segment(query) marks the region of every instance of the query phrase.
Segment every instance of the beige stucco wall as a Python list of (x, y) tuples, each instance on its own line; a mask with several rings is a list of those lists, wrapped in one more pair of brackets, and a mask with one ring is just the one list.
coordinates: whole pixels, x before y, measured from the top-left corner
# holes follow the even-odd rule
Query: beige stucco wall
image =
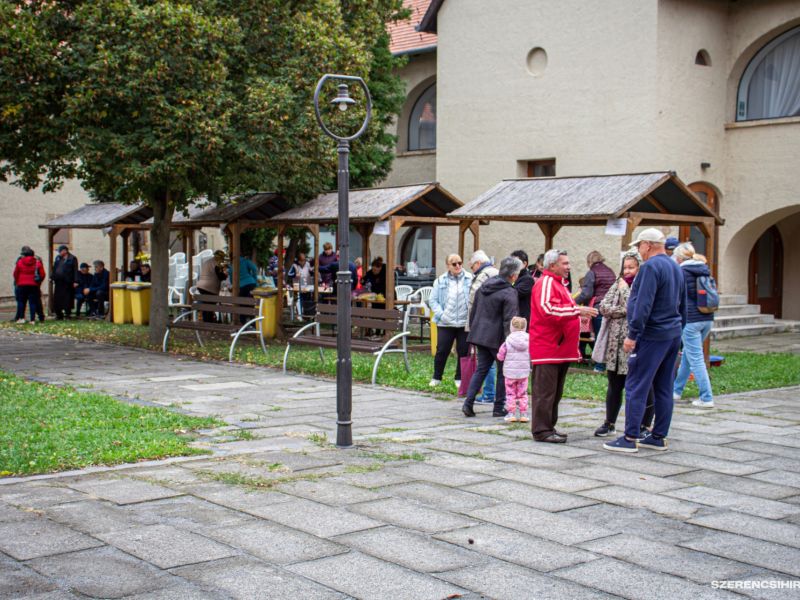
[[(47, 221), (49, 216), (65, 214), (91, 201), (88, 194), (82, 189), (77, 181), (68, 181), (59, 192), (46, 194), (38, 190), (27, 192), (17, 187), (7, 184), (0, 184), (0, 203), (3, 234), (0, 238), (0, 278), (0, 302), (8, 302), (13, 296), (13, 280), (12, 275), (15, 262), (23, 245), (30, 245), (43, 260), (49, 273), (47, 265), (47, 235), (45, 230), (39, 229), (38, 225)], [(108, 263), (109, 247), (108, 239), (98, 230), (71, 230), (71, 249), (79, 260), (91, 263), (92, 260), (101, 259)]]

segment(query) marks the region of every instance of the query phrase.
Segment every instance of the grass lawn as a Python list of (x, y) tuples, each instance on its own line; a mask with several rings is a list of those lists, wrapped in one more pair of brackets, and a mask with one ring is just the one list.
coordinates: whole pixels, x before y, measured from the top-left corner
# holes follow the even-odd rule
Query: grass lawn
[(190, 417), (165, 409), (127, 404), (102, 394), (78, 392), (71, 388), (29, 382), (0, 370), (0, 477), (54, 472), (96, 465), (109, 465), (176, 456), (202, 454), (207, 451), (191, 448), (188, 444), (192, 439), (187, 433), (194, 429), (210, 427), (220, 424), (214, 419)]
[[(716, 394), (722, 394), (795, 385), (800, 384), (800, 356), (786, 353), (761, 354), (742, 352), (725, 353), (726, 360), (723, 366), (711, 369), (712, 384)], [(2, 326), (76, 338), (139, 347), (148, 348), (147, 328), (133, 325), (116, 325), (102, 321), (50, 321), (35, 326), (6, 323)], [(433, 360), (429, 352), (410, 352), (411, 373), (406, 373), (400, 355), (384, 355), (378, 375), (378, 383), (395, 387), (430, 392), (428, 385), (432, 372)], [(296, 372), (335, 377), (335, 350), (325, 350), (326, 361), (320, 362), (318, 349), (296, 347), (290, 352), (288, 368)], [(180, 332), (170, 340), (170, 351), (199, 358), (227, 360), (229, 341), (220, 339), (208, 342), (203, 349), (199, 347), (191, 333)], [(605, 400), (606, 378), (588, 371), (584, 374), (579, 372), (568, 376), (565, 388), (565, 397), (597, 401)], [(285, 344), (277, 341), (267, 344), (268, 354), (264, 354), (252, 339), (241, 341), (237, 347), (236, 359), (241, 362), (278, 367), (282, 366)], [(372, 355), (353, 353), (353, 381), (370, 382), (373, 362)], [(451, 356), (442, 385), (436, 390), (443, 399), (453, 399), (457, 391), (453, 383), (455, 360)], [(684, 398), (697, 397), (697, 387), (691, 381), (684, 393)]]

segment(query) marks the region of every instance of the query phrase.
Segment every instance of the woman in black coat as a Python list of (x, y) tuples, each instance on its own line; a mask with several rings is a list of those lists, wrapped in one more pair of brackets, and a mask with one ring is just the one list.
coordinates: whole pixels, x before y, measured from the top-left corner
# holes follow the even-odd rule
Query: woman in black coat
[(518, 295), (512, 284), (516, 282), (523, 265), (517, 257), (509, 256), (501, 262), (498, 275), (487, 280), (477, 292), (469, 319), (470, 329), (467, 340), (477, 348), (477, 365), (470, 382), (466, 398), (461, 410), (466, 417), (475, 417), (473, 408), (476, 396), (493, 362), (497, 362), (496, 394), (492, 416), (501, 417), (506, 415), (505, 404), (506, 396), (502, 362), (497, 360), (497, 353), (510, 331), (510, 322), (513, 317), (518, 316)]
[(518, 250), (511, 253), (511, 256), (519, 259), (523, 264), (523, 268), (519, 275), (514, 287), (518, 295), (518, 316), (524, 317), (529, 324), (530, 318), (531, 306), (530, 308), (532, 290), (534, 283), (533, 277), (528, 269), (528, 256), (526, 252), (522, 250)]

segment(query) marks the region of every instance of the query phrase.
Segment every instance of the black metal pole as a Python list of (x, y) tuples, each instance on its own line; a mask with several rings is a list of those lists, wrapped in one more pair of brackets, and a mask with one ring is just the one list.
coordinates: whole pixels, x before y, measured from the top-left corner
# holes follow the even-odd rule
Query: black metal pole
[(338, 216), (339, 250), (337, 282), (337, 447), (347, 448), (352, 446), (352, 374), (351, 351), (351, 273), (349, 269), (349, 157), (350, 149), (348, 140), (338, 140)]

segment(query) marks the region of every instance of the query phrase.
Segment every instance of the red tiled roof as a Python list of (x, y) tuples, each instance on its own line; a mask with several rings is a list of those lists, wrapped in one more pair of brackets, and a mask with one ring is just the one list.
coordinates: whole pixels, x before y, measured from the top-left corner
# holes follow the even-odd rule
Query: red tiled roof
[(431, 0), (404, 0), (404, 6), (411, 9), (411, 15), (409, 19), (388, 24), (387, 29), (391, 37), (390, 49), (393, 54), (406, 53), (414, 50), (436, 46), (437, 38), (436, 34), (416, 32), (415, 28), (428, 10)]

